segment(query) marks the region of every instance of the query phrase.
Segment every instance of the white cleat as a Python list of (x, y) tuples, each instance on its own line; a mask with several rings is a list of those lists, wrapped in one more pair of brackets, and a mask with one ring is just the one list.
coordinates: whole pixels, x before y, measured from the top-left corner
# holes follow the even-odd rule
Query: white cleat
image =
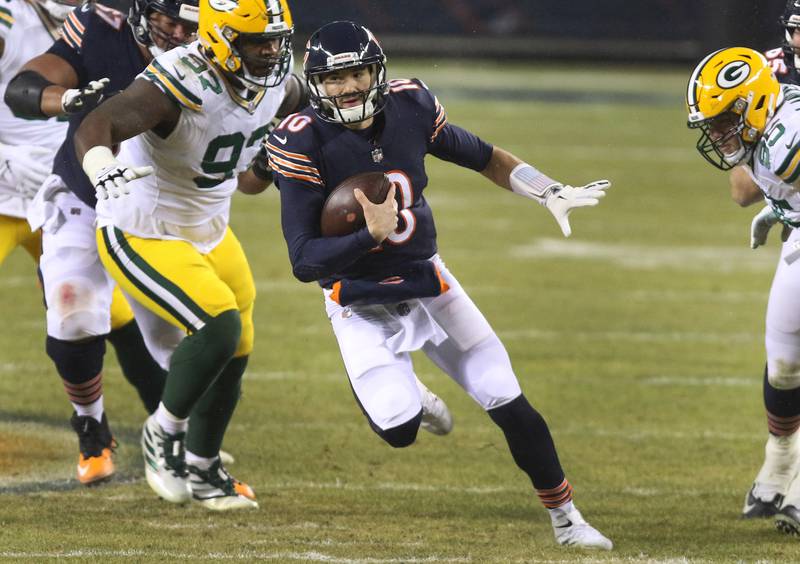
[(435, 435), (445, 435), (451, 432), (453, 427), (453, 420), (450, 412), (444, 401), (431, 391), (415, 376), (416, 382), (421, 395), (422, 415), (421, 428)]
[(779, 531), (798, 537), (800, 536), (800, 475), (797, 475), (791, 483), (788, 489), (780, 507), (775, 516), (775, 525)]
[(206, 471), (192, 465), (188, 465), (189, 479), (193, 499), (202, 506), (214, 511), (224, 511), (240, 509), (253, 509), (258, 507), (253, 490), (248, 485), (234, 479), (226, 470), (218, 458)]
[(146, 479), (150, 487), (162, 498), (170, 502), (179, 504), (189, 502), (192, 497), (192, 492), (189, 486), (185, 460), (184, 439), (185, 433), (170, 435), (165, 432), (155, 419), (155, 415), (151, 415), (144, 424), (141, 442), (145, 466)]
[(551, 516), (555, 537), (558, 544), (564, 546), (571, 546), (588, 549), (610, 550), (614, 547), (612, 541), (607, 538), (585, 521), (579, 511), (575, 507), (567, 513), (561, 512), (557, 517), (551, 510)]
[(798, 432), (791, 435), (780, 437), (770, 434), (765, 447), (765, 457), (764, 462), (751, 488), (746, 496), (741, 518), (769, 518), (776, 514), (781, 506), (788, 504), (782, 501), (798, 473), (798, 464), (800, 460), (798, 449)]

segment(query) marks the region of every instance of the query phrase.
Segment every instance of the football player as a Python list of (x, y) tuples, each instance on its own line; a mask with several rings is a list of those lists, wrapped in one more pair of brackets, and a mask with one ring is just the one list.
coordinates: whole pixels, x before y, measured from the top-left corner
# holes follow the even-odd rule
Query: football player
[[(31, 230), (25, 218), (29, 203), (50, 172), (55, 154), (66, 132), (67, 124), (54, 118), (46, 120), (32, 121), (15, 117), (6, 104), (0, 104), (0, 265), (16, 247), (22, 246), (38, 264), (41, 253), (41, 232)], [(26, 61), (47, 49), (58, 37), (58, 28), (65, 15), (61, 10), (71, 10), (74, 6), (65, 6), (56, 2), (42, 3), (19, 0), (10, 0), (0, 5), (0, 91), (5, 91), (9, 81)]]
[(775, 516), (778, 528), (786, 533), (800, 534), (800, 480), (796, 479), (798, 459), (798, 430), (800, 423), (800, 304), (797, 297), (800, 290), (800, 233), (797, 229), (800, 224), (800, 141), (800, 86), (778, 83), (767, 59), (758, 52), (745, 48), (728, 48), (711, 53), (700, 62), (692, 73), (687, 90), (688, 126), (701, 132), (696, 148), (710, 164), (723, 170), (747, 163), (749, 190), (758, 189), (768, 205), (752, 220), (751, 246), (755, 248), (765, 243), (770, 228), (779, 222), (789, 230), (774, 277), (767, 306), (765, 343), (767, 360), (764, 379), (764, 396), (769, 434), (765, 462), (745, 503), (744, 516)]
[[(43, 252), (40, 265), (47, 311), (47, 353), (53, 361), (75, 410), (70, 421), (79, 438), (78, 480), (88, 485), (110, 477), (114, 470), (112, 451), (115, 444), (103, 408), (102, 370), (106, 339), (112, 343), (125, 377), (135, 385), (149, 413), (155, 410), (164, 383), (166, 358), (180, 335), (166, 334), (148, 344), (159, 362), (150, 357), (130, 307), (99, 261), (94, 236), (95, 192), (76, 159), (72, 136), (85, 115), (104, 95), (125, 88), (156, 54), (191, 39), (196, 28), (196, 0), (136, 0), (131, 8), (130, 24), (123, 14), (97, 3), (88, 3), (75, 10), (62, 13), (61, 37), (44, 52), (27, 62), (9, 83), (3, 99), (17, 116), (31, 121), (56, 116), (69, 115), (69, 129), (55, 157), (53, 170), (27, 211), (31, 229), (43, 228)], [(55, 0), (49, 0), (45, 5), (59, 5)]]
[[(742, 514), (742, 518), (770, 518), (776, 514), (788, 487), (800, 467), (800, 445), (788, 436), (771, 433), (772, 427), (768, 425), (769, 432), (765, 452), (765, 460), (745, 498)], [(784, 46), (766, 52), (765, 56), (778, 81), (783, 84), (800, 84), (798, 65), (800, 61), (800, 1), (788, 0), (779, 21), (784, 33)], [(730, 177), (731, 196), (735, 202), (744, 207), (764, 201), (764, 196), (752, 178), (752, 170), (746, 159), (731, 170)], [(756, 247), (765, 243), (766, 231), (779, 220), (766, 207), (763, 214), (757, 215), (751, 226), (751, 246)], [(764, 398), (772, 397), (768, 389), (768, 379), (764, 378)], [(766, 404), (766, 412), (770, 414), (774, 406)], [(783, 239), (788, 236), (788, 227), (784, 226)]]
[[(303, 282), (320, 281), (327, 310), (354, 394), (372, 429), (393, 448), (412, 445), (426, 412), (425, 394), (417, 385), (409, 352), (421, 349), (480, 405), (504, 433), (515, 462), (529, 476), (541, 502), (548, 509), (558, 544), (611, 550), (613, 543), (585, 521), (572, 501), (572, 489), (563, 472), (547, 424), (522, 393), (505, 348), (489, 324), (438, 255), (433, 215), (424, 195), (427, 182), (424, 161), (426, 153), (480, 172), (493, 183), (543, 205), (554, 215), (565, 236), (570, 235), (569, 213), (577, 207), (596, 205), (610, 184), (604, 180), (579, 188), (563, 185), (515, 156), (448, 122), (444, 107), (420, 79), (388, 80), (384, 54), (372, 32), (355, 22), (338, 21), (318, 29), (307, 43), (304, 66), (312, 107), (285, 119), (268, 138), (268, 152), (281, 198), (282, 225), (295, 276)], [(364, 209), (366, 226), (345, 237), (321, 237), (320, 214), (328, 194), (346, 178), (367, 171), (383, 171), (394, 184), (384, 202), (373, 204), (358, 190), (354, 193)]]
[[(144, 424), (142, 442), (148, 483), (159, 496), (176, 504), (193, 499), (213, 511), (257, 507), (250, 487), (243, 494), (219, 460), (219, 447), (239, 397), (241, 381), (255, 340), (252, 314), (256, 288), (243, 249), (228, 225), (231, 195), (238, 189), (251, 193), (261, 192), (272, 182), (264, 159), (255, 159), (281, 105), (294, 112), (302, 96), (299, 80), (290, 75), (292, 19), (286, 0), (200, 0), (199, 40), (156, 57), (127, 89), (99, 107), (86, 118), (76, 133), (76, 146), (88, 178), (92, 178), (99, 198), (97, 241), (103, 263), (123, 289), (143, 306), (135, 315), (149, 318), (148, 327), (174, 326), (187, 334), (172, 355), (163, 396), (156, 412)], [(116, 158), (111, 147), (127, 139)]]

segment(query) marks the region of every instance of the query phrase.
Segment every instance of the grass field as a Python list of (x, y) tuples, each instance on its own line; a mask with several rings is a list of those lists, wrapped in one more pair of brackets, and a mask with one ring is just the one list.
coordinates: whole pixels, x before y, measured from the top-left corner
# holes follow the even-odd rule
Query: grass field
[(555, 546), (548, 518), (508, 453), (501, 433), (458, 387), (420, 356), (417, 373), (448, 402), (457, 423), (452, 435), (442, 438), (425, 434), (409, 449), (394, 451), (372, 434), (352, 397), (317, 288), (292, 279), (279, 222), (275, 190), (258, 197), (236, 197), (232, 222), (251, 260), (259, 291), (256, 313), (257, 339), (241, 402), (224, 446), (239, 459), (230, 471), (255, 487), (262, 508), (255, 512), (217, 515), (195, 506), (177, 507), (158, 500), (143, 480), (138, 438), (144, 412), (109, 355), (105, 388), (107, 411), (119, 443), (117, 479), (106, 485), (86, 490), (73, 480), (77, 446), (67, 421), (71, 411), (56, 373), (44, 353), (44, 317), (29, 258), (18, 250), (0, 273), (0, 560), (46, 561), (60, 557), (104, 562), (254, 560), (354, 563), (608, 561), (787, 562), (800, 560), (798, 541), (778, 534), (770, 522), (739, 521), (742, 499), (761, 463), (766, 430), (761, 397), (763, 315), (777, 249), (775, 233), (766, 249), (749, 250), (749, 222), (756, 209), (740, 210), (729, 200), (725, 175), (709, 167), (694, 150), (695, 136), (684, 127), (683, 93), (688, 72), (614, 68), (480, 67), (420, 62), (390, 66), (392, 76), (419, 76), (436, 91), (453, 121), (520, 155), (554, 177), (577, 184), (608, 177), (615, 184), (600, 207), (572, 214), (573, 236), (564, 240), (550, 214), (531, 202), (493, 188), (477, 174), (430, 159), (427, 195), (436, 213), (441, 254), (505, 341), (527, 397), (547, 418), (583, 514), (615, 542), (615, 552), (587, 554)]

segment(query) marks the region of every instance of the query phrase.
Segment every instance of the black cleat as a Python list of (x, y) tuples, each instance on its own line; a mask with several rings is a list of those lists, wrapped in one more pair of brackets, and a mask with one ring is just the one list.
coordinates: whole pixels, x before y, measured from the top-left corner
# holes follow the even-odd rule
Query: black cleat
[(786, 505), (777, 512), (775, 519), (776, 528), (780, 531), (789, 535), (796, 536), (800, 536), (800, 510), (796, 507), (792, 505)]
[(779, 512), (779, 508), (783, 499), (783, 495), (775, 493), (771, 500), (762, 500), (754, 495), (755, 485), (752, 486), (747, 495), (741, 516), (742, 519), (748, 519), (769, 518), (775, 515)]

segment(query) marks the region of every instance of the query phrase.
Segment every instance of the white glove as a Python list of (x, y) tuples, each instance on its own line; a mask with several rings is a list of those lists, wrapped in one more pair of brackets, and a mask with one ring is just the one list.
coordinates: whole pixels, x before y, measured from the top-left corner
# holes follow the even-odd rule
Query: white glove
[(150, 166), (134, 167), (118, 162), (108, 147), (102, 146), (94, 146), (84, 156), (82, 166), (87, 175), (94, 184), (97, 200), (107, 200), (110, 196), (114, 198), (129, 194), (128, 182), (151, 174), (154, 168)]
[(95, 81), (91, 81), (88, 85), (83, 88), (77, 89), (69, 89), (64, 92), (62, 96), (61, 103), (63, 112), (69, 114), (77, 113), (83, 110), (87, 107), (92, 107), (98, 104), (103, 97), (105, 87), (110, 83), (110, 79), (105, 78)]
[(752, 219), (750, 234), (750, 245), (753, 250), (760, 246), (765, 245), (769, 231), (779, 221), (778, 217), (770, 206), (766, 206)]
[(7, 170), (19, 196), (26, 198), (32, 198), (49, 175), (52, 167), (42, 161), (51, 162), (54, 156), (53, 151), (45, 147), (30, 145), (8, 145), (0, 143), (0, 171)]
[(555, 218), (565, 237), (570, 237), (571, 229), (568, 218), (573, 209), (588, 206), (595, 206), (599, 203), (599, 199), (606, 195), (606, 191), (612, 184), (607, 180), (599, 180), (580, 187), (557, 184), (549, 187), (550, 193), (545, 200), (545, 205)]

